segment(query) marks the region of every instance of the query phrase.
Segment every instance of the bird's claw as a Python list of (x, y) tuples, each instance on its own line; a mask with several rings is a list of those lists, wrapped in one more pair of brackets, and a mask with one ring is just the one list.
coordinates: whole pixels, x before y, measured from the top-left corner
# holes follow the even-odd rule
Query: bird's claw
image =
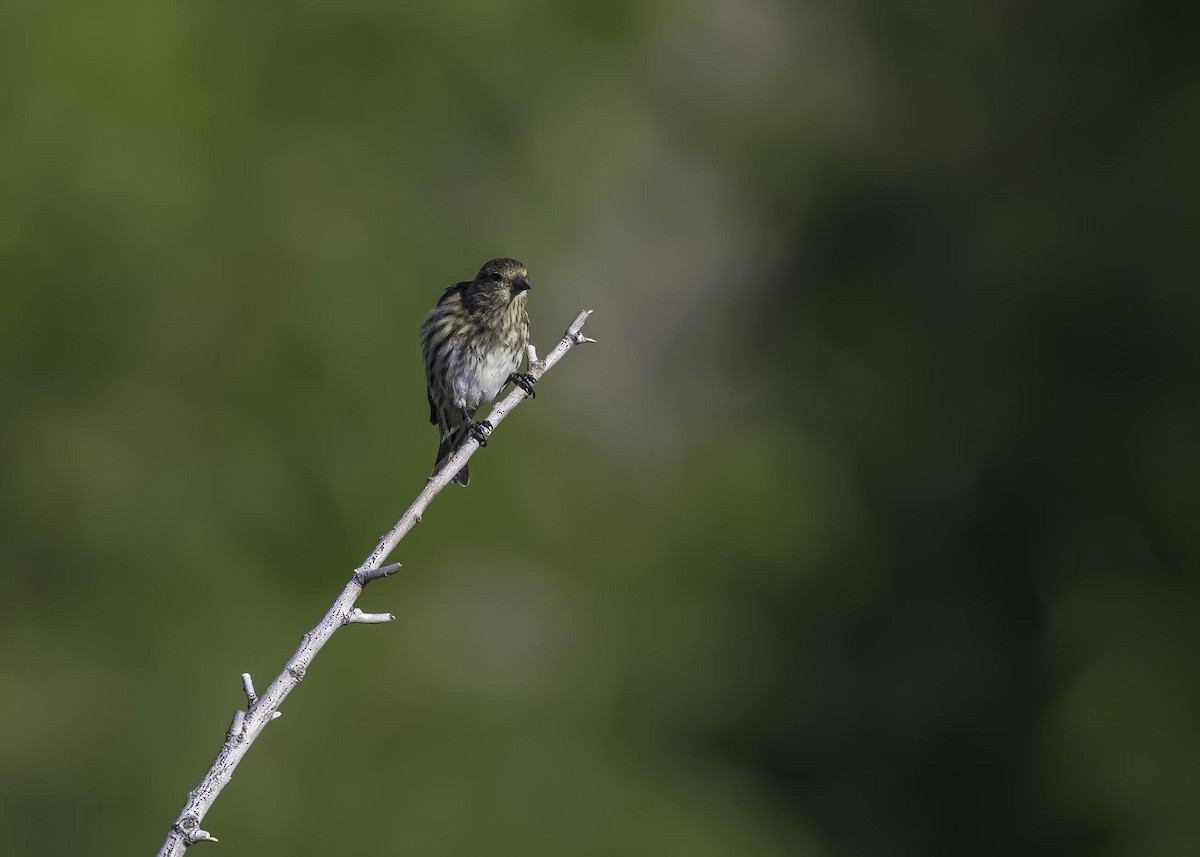
[(531, 374), (527, 372), (515, 372), (509, 375), (508, 381), (521, 389), (531, 398), (536, 398), (536, 394), (534, 386), (536, 382), (536, 378)]
[(476, 439), (479, 443), (480, 447), (486, 448), (488, 441), (487, 439), (493, 429), (492, 424), (486, 420), (472, 422), (469, 431), (472, 437)]

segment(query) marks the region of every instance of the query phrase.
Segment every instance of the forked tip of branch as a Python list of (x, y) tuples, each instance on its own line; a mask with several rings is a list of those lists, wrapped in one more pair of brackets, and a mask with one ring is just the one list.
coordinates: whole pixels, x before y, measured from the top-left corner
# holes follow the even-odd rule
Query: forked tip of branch
[(597, 340), (585, 336), (581, 333), (581, 329), (594, 311), (589, 309), (583, 311), (570, 326), (567, 331), (567, 336), (573, 344), (593, 343)]

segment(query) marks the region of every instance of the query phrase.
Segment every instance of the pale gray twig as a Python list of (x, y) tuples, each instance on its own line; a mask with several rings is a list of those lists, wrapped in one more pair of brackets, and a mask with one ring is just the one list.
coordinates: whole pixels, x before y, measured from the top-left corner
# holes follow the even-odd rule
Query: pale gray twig
[[(479, 441), (471, 436), (428, 482), (404, 515), (381, 539), (363, 564), (352, 573), (350, 579), (316, 627), (303, 636), (300, 646), (261, 696), (256, 696), (250, 674), (242, 674), (243, 687), (248, 703), (247, 710), (237, 710), (218, 756), (201, 782), (190, 794), (158, 853), (158, 857), (179, 857), (189, 845), (203, 841), (218, 841), (210, 833), (200, 828), (200, 824), (249, 748), (268, 723), (279, 716), (279, 706), (304, 677), (311, 662), (337, 629), (347, 624), (372, 624), (392, 621), (391, 613), (367, 614), (353, 606), (367, 583), (395, 573), (401, 566), (397, 563), (384, 566), (384, 561), (416, 523), (437, 494), (448, 485), (479, 447)], [(562, 339), (544, 360), (536, 361), (536, 352), (530, 350), (529, 372), (536, 380), (552, 367), (575, 345), (596, 341), (582, 335), (581, 331), (590, 314), (589, 310), (580, 313), (568, 328)], [(519, 386), (493, 407), (487, 418), (494, 430), (527, 395)]]
[(345, 624), (379, 624), (393, 621), (395, 618), (394, 614), (388, 613), (367, 613), (355, 607), (350, 613), (345, 620)]
[(251, 675), (248, 673), (242, 673), (243, 690), (247, 698), (247, 709), (252, 708), (257, 701), (258, 697), (254, 687)]

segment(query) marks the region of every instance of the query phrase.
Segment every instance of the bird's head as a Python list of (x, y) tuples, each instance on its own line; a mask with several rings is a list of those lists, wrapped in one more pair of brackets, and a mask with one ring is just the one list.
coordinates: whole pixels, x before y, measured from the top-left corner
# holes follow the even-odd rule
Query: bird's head
[(508, 258), (496, 258), (484, 264), (472, 282), (470, 288), (474, 303), (498, 310), (514, 302), (523, 302), (527, 299), (525, 294), (530, 288), (527, 269), (518, 261)]

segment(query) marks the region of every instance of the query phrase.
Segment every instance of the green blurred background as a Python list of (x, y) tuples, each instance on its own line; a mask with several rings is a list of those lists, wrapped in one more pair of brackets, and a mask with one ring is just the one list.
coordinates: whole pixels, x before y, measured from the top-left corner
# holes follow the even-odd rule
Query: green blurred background
[(675, 855), (1192, 855), (1200, 853), (1200, 529), (1197, 219), (1200, 215), (1200, 93), (1186, 17), (1157, 3), (727, 2), (293, 3), (6, 0), (0, 8), (0, 509), (0, 839), (7, 854), (151, 854), (218, 749), (248, 670), (263, 687), (423, 483), (437, 447), (423, 392), (416, 328), (440, 291), (494, 255), (515, 255), (531, 269), (534, 339), (544, 353), (583, 307), (599, 344), (571, 353), (474, 461), (471, 488), (447, 490), (397, 552), (404, 573), (367, 591), (362, 607), (395, 612), (396, 623), (337, 634), (207, 817), (217, 854)]

